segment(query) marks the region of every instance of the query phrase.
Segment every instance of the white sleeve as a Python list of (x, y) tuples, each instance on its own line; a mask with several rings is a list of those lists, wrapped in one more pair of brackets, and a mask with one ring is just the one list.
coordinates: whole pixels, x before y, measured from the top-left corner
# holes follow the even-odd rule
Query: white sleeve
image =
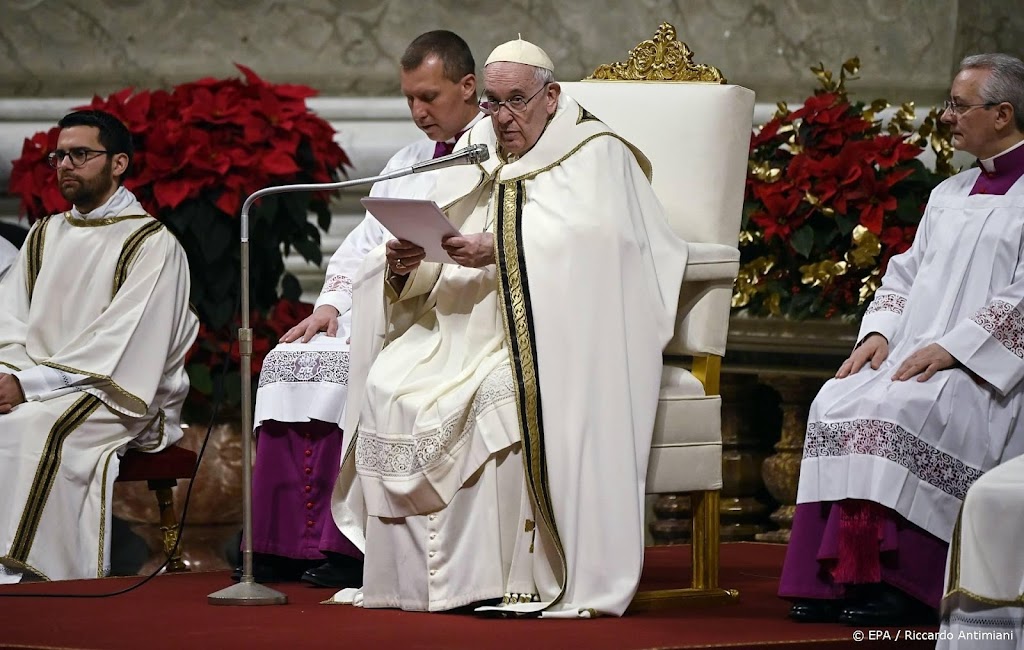
[(1016, 387), (1024, 377), (1024, 256), (1018, 258), (1018, 263), (1014, 275), (1016, 281), (993, 296), (987, 304), (970, 317), (959, 322), (936, 342), (967, 368), (991, 385), (1002, 395), (1006, 395)]
[(97, 380), (87, 375), (68, 372), (45, 366), (34, 366), (34, 367), (12, 373), (18, 380), (27, 401), (44, 401), (64, 394), (70, 390), (76, 390)]
[(919, 268), (925, 256), (928, 238), (927, 234), (930, 222), (928, 209), (926, 209), (915, 236), (912, 246), (905, 252), (890, 258), (880, 286), (868, 307), (863, 318), (857, 340), (858, 344), (868, 335), (874, 332), (880, 333), (890, 341), (897, 329), (909, 294)]

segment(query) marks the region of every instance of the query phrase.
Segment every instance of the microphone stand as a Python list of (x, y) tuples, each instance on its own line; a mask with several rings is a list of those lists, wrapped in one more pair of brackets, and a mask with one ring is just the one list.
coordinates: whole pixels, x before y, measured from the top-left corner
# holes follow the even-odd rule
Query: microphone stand
[(252, 335), (249, 313), (249, 209), (256, 200), (274, 194), (305, 191), (332, 191), (392, 179), (460, 164), (477, 164), (487, 159), (489, 154), (485, 145), (474, 145), (443, 157), (422, 162), (381, 175), (332, 183), (283, 185), (264, 188), (248, 196), (242, 206), (240, 226), (241, 262), (241, 325), (238, 331), (240, 354), (243, 468), (242, 491), (243, 498), (242, 575), (238, 583), (208, 595), (208, 605), (278, 605), (287, 603), (287, 595), (256, 582), (253, 575), (252, 556), (252, 427), (251, 376)]

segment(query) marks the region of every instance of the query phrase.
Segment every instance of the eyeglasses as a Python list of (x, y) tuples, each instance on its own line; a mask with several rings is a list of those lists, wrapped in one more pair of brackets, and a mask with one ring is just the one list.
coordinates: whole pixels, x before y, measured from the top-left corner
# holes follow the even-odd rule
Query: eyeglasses
[(961, 116), (968, 112), (971, 109), (979, 107), (987, 107), (997, 106), (1003, 102), (988, 102), (973, 104), (961, 104), (951, 100), (946, 100), (943, 104), (943, 112), (948, 111), (952, 111), (956, 116)]
[(541, 88), (527, 99), (518, 96), (504, 101), (488, 100), (480, 100), (479, 107), (484, 114), (489, 116), (497, 114), (501, 107), (504, 106), (513, 114), (520, 114), (525, 110), (529, 102), (544, 90), (548, 85), (546, 82)]
[(66, 157), (70, 157), (73, 167), (80, 167), (90, 160), (102, 154), (108, 154), (111, 152), (104, 150), (95, 150), (83, 147), (78, 147), (68, 150), (58, 149), (48, 154), (47, 159), (49, 165), (54, 169), (58, 168)]

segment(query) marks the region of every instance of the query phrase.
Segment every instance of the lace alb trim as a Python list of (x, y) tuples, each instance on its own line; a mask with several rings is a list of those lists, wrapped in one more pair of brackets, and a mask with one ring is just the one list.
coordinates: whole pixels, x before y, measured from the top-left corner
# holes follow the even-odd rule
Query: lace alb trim
[(1019, 629), (1022, 622), (1022, 618), (1002, 617), (990, 617), (975, 615), (954, 613), (949, 616), (950, 621), (976, 627), (989, 627), (1000, 628)]
[(353, 284), (352, 279), (347, 276), (338, 274), (331, 276), (327, 279), (321, 293), (335, 292), (340, 291), (352, 296), (353, 290)]
[(897, 314), (902, 314), (907, 300), (903, 297), (895, 294), (884, 294), (874, 298), (865, 312), (865, 316), (872, 313), (883, 311), (888, 311)]
[(813, 422), (809, 424), (804, 446), (804, 458), (852, 456), (857, 455), (879, 457), (901, 465), (917, 478), (961, 500), (965, 497), (967, 490), (981, 475), (982, 471), (969, 466), (949, 454), (935, 448), (898, 425), (890, 422), (874, 419), (859, 419), (839, 422)]
[(502, 363), (485, 378), (468, 409), (464, 409), (448, 417), (437, 429), (407, 436), (397, 440), (360, 430), (357, 439), (355, 458), (357, 470), (360, 474), (393, 477), (409, 476), (427, 471), (441, 460), (448, 457), (475, 432), (477, 416), (498, 405), (514, 400), (515, 392), (511, 368), (508, 363)]
[(1024, 314), (1011, 304), (1001, 301), (993, 301), (991, 304), (977, 311), (970, 319), (976, 323), (1017, 357), (1024, 359)]
[(345, 351), (284, 351), (275, 349), (268, 354), (263, 363), (258, 386), (262, 387), (274, 383), (291, 383), (300, 382), (323, 383), (334, 383), (347, 386), (349, 373), (349, 353)]

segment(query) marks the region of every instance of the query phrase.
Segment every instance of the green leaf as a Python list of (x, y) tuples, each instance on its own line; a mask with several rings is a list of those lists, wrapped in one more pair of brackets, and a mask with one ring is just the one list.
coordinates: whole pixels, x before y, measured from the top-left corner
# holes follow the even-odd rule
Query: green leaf
[(295, 276), (290, 273), (285, 273), (282, 278), (281, 283), (282, 298), (296, 301), (300, 299), (302, 293), (302, 289), (301, 285)]
[(199, 247), (204, 258), (211, 261), (219, 259), (225, 253), (232, 242), (231, 232), (232, 228), (227, 223), (222, 220), (217, 221), (222, 223), (209, 224), (210, 226), (199, 240)]
[(310, 192), (293, 192), (282, 195), (281, 208), (292, 221), (300, 226), (306, 224), (308, 220), (308, 209), (310, 201)]
[(302, 239), (293, 242), (294, 247), (304, 259), (318, 264), (322, 258), (322, 253), (318, 244), (308, 239)]
[(841, 234), (836, 230), (830, 227), (821, 227), (814, 230), (814, 248), (820, 251), (827, 250), (830, 244)]
[(315, 201), (312, 207), (317, 216), (317, 224), (324, 232), (328, 232), (329, 230), (332, 219), (332, 214), (328, 205), (321, 201)]
[(790, 244), (797, 253), (806, 258), (809, 256), (814, 243), (814, 230), (809, 226), (805, 225), (792, 233), (790, 240)]
[(192, 389), (204, 394), (209, 395), (213, 389), (213, 383), (209, 367), (205, 365), (195, 364), (189, 364), (187, 371)]
[(835, 221), (839, 230), (839, 234), (846, 236), (850, 235), (859, 223), (859, 221), (857, 217), (849, 215), (836, 213), (835, 216)]

